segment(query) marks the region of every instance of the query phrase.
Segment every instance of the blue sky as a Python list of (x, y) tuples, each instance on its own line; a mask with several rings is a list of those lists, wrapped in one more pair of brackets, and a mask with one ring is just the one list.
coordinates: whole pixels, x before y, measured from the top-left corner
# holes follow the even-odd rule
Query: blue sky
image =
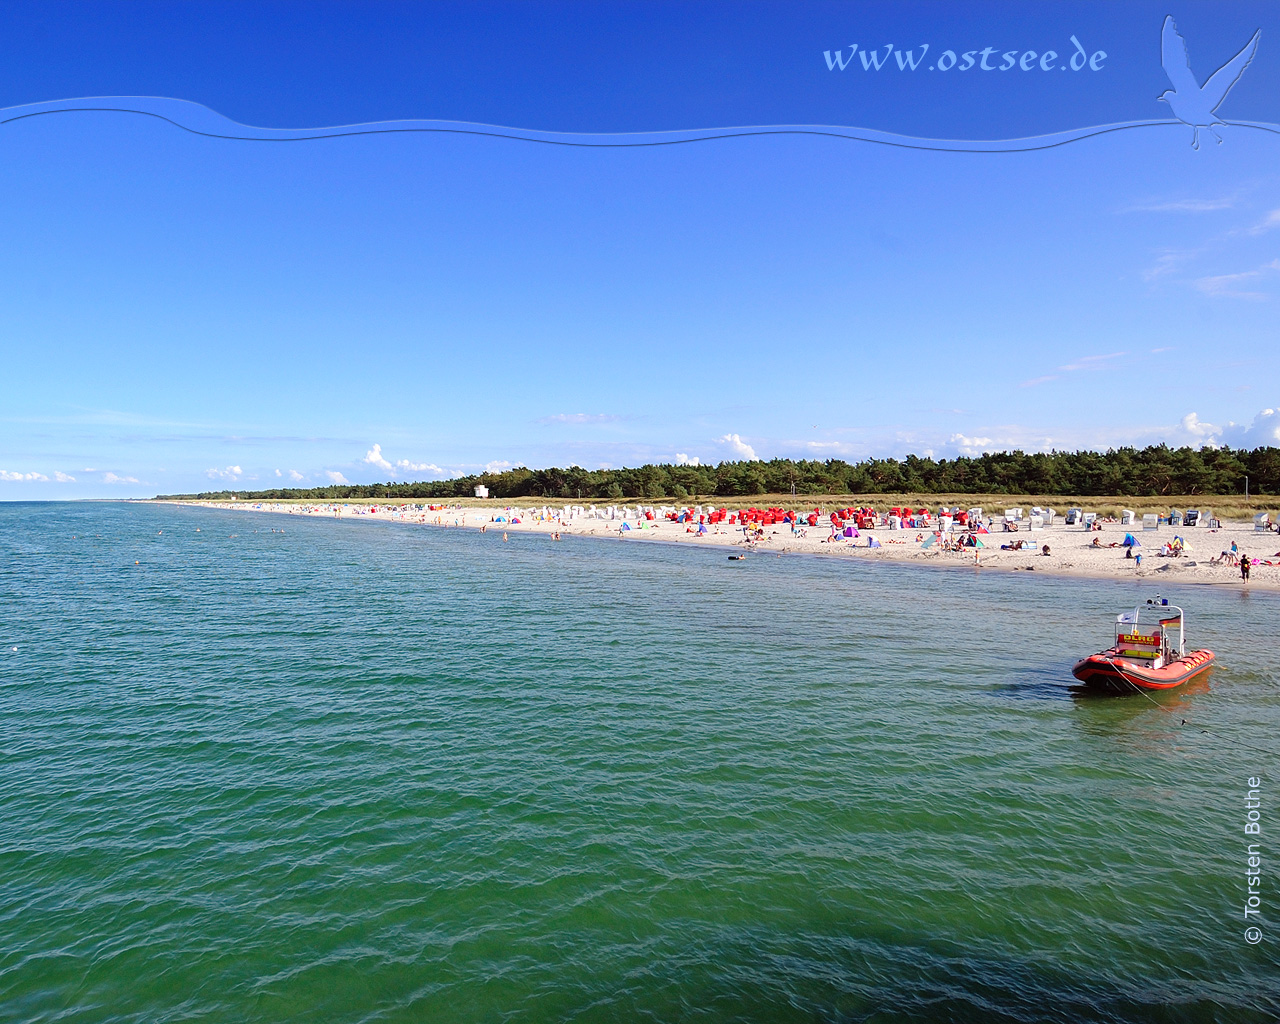
[[(1033, 154), (926, 153), (802, 135), (726, 140), (655, 149), (567, 149), (501, 139), (408, 135), (272, 144), (203, 139), (134, 115), (94, 112), (0, 124), (0, 259), (0, 499), (132, 495), (199, 489), (438, 477), (506, 464), (591, 466), (774, 455), (818, 457), (1169, 443), (1277, 443), (1277, 313), (1280, 285), (1280, 135), (1232, 127), (1194, 152), (1186, 125), (1130, 130)], [(303, 127), (394, 118), (445, 118), (561, 131), (612, 132), (759, 124), (841, 124), (943, 138), (1008, 138), (1119, 121), (1169, 117), (1158, 45), (1165, 5), (977, 5), (960, 16), (940, 5), (201, 5), (5, 5), (0, 100), (6, 107), (80, 95), (167, 95), (196, 101), (249, 125)], [(1201, 81), (1263, 28), (1258, 55), (1219, 111), (1226, 119), (1280, 122), (1280, 19), (1274, 6), (1170, 5)], [(1070, 35), (1107, 54), (1100, 71), (960, 72), (829, 70), (823, 52), (850, 45), (1071, 52)]]

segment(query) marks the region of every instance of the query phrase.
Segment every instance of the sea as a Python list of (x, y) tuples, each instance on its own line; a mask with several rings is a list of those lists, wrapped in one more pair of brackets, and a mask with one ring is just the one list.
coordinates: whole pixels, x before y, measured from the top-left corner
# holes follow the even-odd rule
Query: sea
[[(143, 503), (0, 504), (0, 1020), (7, 1022), (888, 1022), (1274, 1022), (1280, 1010), (1280, 676), (1280, 595), (1232, 586), (1183, 588), (1155, 579), (1114, 582), (761, 553), (731, 562), (722, 549), (591, 538), (534, 536)], [(1094, 697), (1073, 690), (1072, 662), (1109, 644), (1116, 614), (1158, 596), (1186, 608), (1190, 645), (1215, 649), (1219, 664), (1208, 681), (1173, 695)]]

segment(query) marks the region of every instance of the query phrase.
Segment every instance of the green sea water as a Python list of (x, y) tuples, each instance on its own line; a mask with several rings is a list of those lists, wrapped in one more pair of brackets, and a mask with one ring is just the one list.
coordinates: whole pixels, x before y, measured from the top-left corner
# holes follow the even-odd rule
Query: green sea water
[[(1080, 1021), (1274, 1021), (1280, 1013), (1280, 890), (1269, 871), (1280, 859), (1280, 599), (1238, 588), (1164, 588), (1188, 610), (1192, 644), (1217, 649), (1220, 663), (1207, 686), (1159, 698), (1083, 698), (1070, 690), (1072, 660), (1106, 645), (1115, 613), (1157, 593), (1157, 583), (1107, 583), (799, 557), (727, 560), (723, 551), (625, 541), (539, 537), (143, 505), (0, 505), (0, 1020), (5, 1022)], [(1248, 777), (1261, 777), (1262, 915), (1245, 921)]]

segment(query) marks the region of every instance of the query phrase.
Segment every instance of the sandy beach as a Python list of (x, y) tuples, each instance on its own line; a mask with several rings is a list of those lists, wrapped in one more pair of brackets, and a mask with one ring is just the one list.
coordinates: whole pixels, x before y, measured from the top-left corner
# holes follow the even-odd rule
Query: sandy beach
[[(861, 530), (856, 538), (834, 537), (828, 514), (822, 514), (816, 526), (765, 525), (748, 539), (741, 524), (724, 522), (699, 528), (697, 512), (686, 522), (671, 522), (666, 516), (675, 506), (640, 506), (622, 507), (504, 505), (470, 506), (392, 502), (174, 501), (188, 507), (402, 523), (412, 525), (558, 537), (593, 536), (635, 543), (677, 543), (725, 548), (726, 554), (756, 557), (801, 554), (1009, 572), (1033, 571), (1050, 575), (1113, 579), (1171, 580), (1181, 583), (1280, 590), (1280, 535), (1255, 530), (1253, 522), (1222, 521), (1217, 528), (1160, 525), (1156, 530), (1143, 530), (1141, 522), (1131, 525), (1103, 521), (1093, 530), (1064, 525), (1061, 516), (1051, 525), (1032, 532), (1025, 518), (1016, 533), (1003, 530), (1003, 510), (988, 513), (994, 520), (989, 533), (978, 535), (984, 547), (945, 551), (942, 539), (927, 528)], [(1244, 585), (1235, 559), (1223, 556), (1233, 545), (1256, 563), (1252, 565), (1249, 583)], [(1162, 556), (1160, 550), (1179, 536), (1186, 545), (1178, 556)], [(1131, 559), (1122, 543), (1127, 532), (1140, 541)]]

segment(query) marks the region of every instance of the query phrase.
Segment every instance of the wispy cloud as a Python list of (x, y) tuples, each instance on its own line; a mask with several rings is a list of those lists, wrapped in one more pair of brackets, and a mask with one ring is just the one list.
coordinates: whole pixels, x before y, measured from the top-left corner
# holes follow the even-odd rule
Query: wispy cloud
[(350, 482), (341, 472), (335, 471), (325, 471), (325, 476), (334, 484), (349, 484)]
[(1165, 249), (1156, 254), (1154, 264), (1142, 272), (1142, 277), (1145, 282), (1150, 283), (1175, 273), (1180, 270), (1183, 265), (1199, 255), (1200, 250), (1185, 250)]
[(1105, 354), (1089, 355), (1080, 357), (1074, 362), (1058, 367), (1056, 373), (1041, 376), (1020, 382), (1019, 387), (1031, 387), (1057, 379), (1064, 373), (1103, 369), (1108, 362), (1129, 355), (1126, 351)]
[(1271, 211), (1258, 223), (1248, 229), (1248, 233), (1252, 235), (1259, 235), (1280, 227), (1280, 209), (1276, 209)]
[(49, 477), (38, 472), (31, 472), (25, 473), (0, 470), (0, 481), (9, 482), (47, 482)]
[(1200, 213), (1232, 208), (1236, 205), (1237, 197), (1220, 197), (1216, 198), (1187, 198), (1136, 204), (1126, 208), (1124, 212), (1167, 212)]
[(211, 479), (219, 479), (233, 481), (239, 478), (243, 472), (240, 466), (236, 465), (231, 465), (223, 469), (213, 468), (206, 470), (206, 476)]
[(137, 484), (140, 482), (138, 478), (131, 476), (122, 476), (108, 470), (103, 477), (103, 482), (110, 484)]
[(501, 473), (504, 470), (512, 468), (513, 462), (502, 460), (495, 460), (485, 464), (484, 471), (491, 474)]
[(62, 483), (75, 482), (76, 478), (73, 476), (60, 471), (55, 471), (54, 478), (56, 481)]
[(1196, 288), (1205, 294), (1213, 297), (1238, 298), (1259, 301), (1269, 299), (1269, 293), (1248, 289), (1248, 285), (1268, 277), (1280, 270), (1280, 259), (1274, 259), (1253, 270), (1232, 274), (1217, 275), (1200, 278), (1194, 282)]
[(575, 413), (571, 414), (561, 413), (540, 418), (537, 422), (545, 424), (557, 423), (562, 424), (586, 424), (614, 422), (622, 418), (615, 415), (601, 413), (597, 414)]
[(295, 470), (290, 470), (288, 474), (290, 480), (297, 482), (303, 480), (304, 475)]
[(691, 457), (686, 453), (676, 453), (676, 465), (682, 465), (697, 466), (701, 465), (701, 461), (699, 457)]
[(1058, 367), (1059, 371), (1068, 372), (1101, 368), (1099, 364), (1122, 357), (1129, 354), (1125, 351), (1106, 354), (1084, 356), (1071, 363)]

